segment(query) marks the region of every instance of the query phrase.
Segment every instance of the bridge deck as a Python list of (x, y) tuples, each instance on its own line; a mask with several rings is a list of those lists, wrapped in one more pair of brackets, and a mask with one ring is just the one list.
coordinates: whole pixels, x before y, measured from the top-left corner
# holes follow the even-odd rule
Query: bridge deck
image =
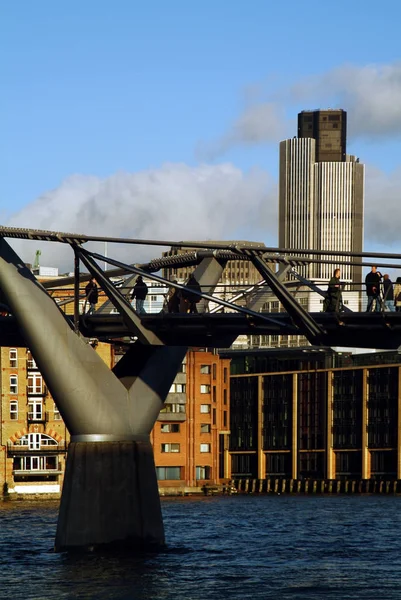
[[(260, 317), (234, 313), (197, 314), (193, 315), (161, 313), (142, 315), (142, 322), (145, 327), (157, 334), (165, 344), (179, 346), (209, 346), (212, 338), (214, 347), (229, 347), (237, 336), (242, 334), (253, 335), (301, 335), (300, 330), (295, 326), (288, 313), (261, 313)], [(326, 333), (322, 345), (352, 347), (394, 349), (401, 345), (401, 313), (345, 313), (337, 314), (320, 312), (310, 314)], [(96, 338), (102, 341), (110, 342), (126, 337), (134, 337), (135, 333), (129, 329), (120, 314), (94, 315), (80, 316), (80, 331), (85, 337)], [(25, 342), (14, 317), (0, 317), (0, 345), (5, 346), (26, 346)], [(263, 317), (271, 318), (275, 321), (270, 321)]]

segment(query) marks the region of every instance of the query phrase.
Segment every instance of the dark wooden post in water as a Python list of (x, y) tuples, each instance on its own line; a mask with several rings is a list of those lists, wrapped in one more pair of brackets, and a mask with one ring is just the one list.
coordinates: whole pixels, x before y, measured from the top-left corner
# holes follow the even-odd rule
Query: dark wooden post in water
[[(57, 529), (55, 547), (57, 551), (91, 548), (108, 545), (121, 545), (135, 547), (159, 546), (164, 544), (164, 531), (152, 448), (149, 435), (159, 413), (187, 349), (183, 347), (167, 347), (153, 334), (142, 327), (138, 317), (127, 303), (126, 314), (132, 311), (132, 321), (137, 328), (139, 339), (111, 372), (87, 341), (75, 333), (56, 304), (4, 239), (0, 239), (0, 285), (5, 299), (15, 317), (71, 435)], [(199, 281), (218, 282), (224, 267), (219, 262), (213, 261), (204, 269)]]

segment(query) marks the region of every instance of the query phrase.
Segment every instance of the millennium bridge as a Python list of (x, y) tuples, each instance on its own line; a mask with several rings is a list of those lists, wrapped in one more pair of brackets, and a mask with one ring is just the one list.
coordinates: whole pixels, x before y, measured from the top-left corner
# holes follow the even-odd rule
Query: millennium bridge
[[(0, 231), (0, 331), (0, 345), (29, 347), (71, 435), (55, 543), (56, 551), (123, 545), (132, 548), (156, 547), (164, 544), (164, 532), (150, 434), (188, 347), (229, 347), (239, 335), (304, 335), (312, 345), (392, 349), (401, 346), (401, 312), (353, 312), (348, 309), (336, 313), (308, 312), (296, 298), (301, 287), (324, 297), (324, 290), (299, 274), (300, 267), (312, 263), (347, 264), (396, 269), (401, 268), (399, 255), (368, 253), (351, 254), (346, 260), (340, 252), (270, 248), (259, 243), (175, 242), (163, 240), (139, 240), (3, 227)], [(130, 293), (138, 274), (159, 284), (183, 290), (186, 286), (161, 277), (160, 271), (178, 267), (193, 268), (193, 273), (200, 286), (198, 307), (198, 314), (137, 314), (130, 303)], [(75, 275), (41, 283), (7, 242), (6, 238), (54, 242), (71, 246)], [(96, 242), (179, 248), (180, 254), (161, 256), (143, 264), (126, 264), (83, 247), (89, 242)], [(250, 261), (260, 274), (261, 281), (226, 300), (216, 293), (225, 265), (231, 260)], [(93, 314), (80, 314), (80, 284), (94, 276), (107, 299)], [(91, 337), (110, 343), (125, 341), (128, 350), (111, 371), (88, 342)], [(73, 297), (63, 301), (52, 293), (57, 286), (73, 287)], [(266, 299), (273, 297), (281, 304), (282, 312), (265, 312)], [(73, 303), (71, 314), (64, 313), (64, 303)], [(124, 277), (124, 286), (116, 286), (115, 277)], [(111, 268), (104, 271), (98, 263), (107, 263)]]

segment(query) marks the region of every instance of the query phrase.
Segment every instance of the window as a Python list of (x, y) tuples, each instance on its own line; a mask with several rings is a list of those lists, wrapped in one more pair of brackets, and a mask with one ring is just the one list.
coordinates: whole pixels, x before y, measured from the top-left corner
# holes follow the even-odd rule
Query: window
[(225, 367), (223, 372), (224, 374), (224, 383), (227, 383), (227, 373), (228, 369)]
[(201, 444), (200, 445), (200, 452), (203, 453), (210, 453), (211, 449), (210, 451), (211, 445), (208, 443), (203, 443)]
[(206, 414), (211, 412), (211, 406), (208, 404), (201, 404), (200, 407), (200, 412)]
[(209, 385), (201, 385), (200, 388), (200, 392), (203, 394), (210, 394), (211, 386)]
[(45, 434), (42, 434), (41, 437), (41, 444), (47, 446), (57, 445), (57, 441), (53, 438)]
[(17, 368), (18, 364), (18, 356), (17, 349), (15, 348), (10, 348), (9, 353), (10, 368)]
[(30, 351), (27, 351), (27, 368), (30, 369), (37, 369), (37, 366), (35, 360), (34, 360)]
[(28, 376), (28, 394), (42, 394), (43, 388), (43, 381), (42, 377), (40, 373), (33, 373)]
[(203, 374), (209, 374), (211, 373), (211, 369), (210, 365), (201, 365), (200, 369), (200, 373)]
[(18, 394), (18, 379), (17, 375), (10, 375), (10, 393), (13, 394)]
[(227, 405), (227, 391), (225, 388), (223, 391), (223, 404), (226, 405)]
[(211, 425), (209, 424), (201, 424), (201, 433), (210, 433), (211, 431)]
[(158, 481), (159, 480), (180, 480), (181, 478), (181, 468), (179, 467), (156, 467), (156, 472)]
[(211, 477), (211, 468), (208, 466), (197, 466), (196, 469), (196, 479), (199, 480), (209, 480)]
[(28, 403), (28, 420), (42, 420), (43, 418), (43, 403), (41, 399), (35, 400), (30, 399)]
[(165, 406), (159, 411), (162, 413), (185, 413), (185, 404), (174, 403), (170, 404), (171, 403), (163, 405)]
[[(14, 471), (57, 471), (58, 467), (58, 462), (56, 456), (26, 456), (22, 457), (15, 457), (13, 467)], [(31, 482), (33, 480), (30, 478)]]
[(32, 433), (34, 434), (29, 434), (23, 437), (29, 438), (27, 440), (27, 446), (28, 444), (30, 450), (40, 450), (41, 434), (36, 433)]
[(227, 427), (227, 411), (223, 411), (223, 426), (226, 427)]
[(11, 400), (10, 403), (10, 419), (13, 420), (17, 420), (18, 418), (18, 404), (17, 400)]
[(180, 429), (180, 425), (179, 424), (171, 423), (165, 423), (161, 424), (161, 432), (164, 433), (179, 433)]
[(215, 363), (212, 365), (213, 371), (213, 380), (216, 380), (217, 372), (217, 366)]
[(217, 409), (213, 408), (213, 414), (212, 412), (213, 416), (212, 418), (213, 422), (213, 425), (216, 425), (216, 410)]
[(186, 393), (186, 384), (177, 383), (173, 383), (169, 391), (169, 393)]
[(161, 452), (164, 453), (179, 453), (180, 451), (180, 444), (176, 443), (172, 444), (161, 444)]
[(213, 386), (212, 389), (212, 399), (215, 404), (217, 397), (216, 386)]
[(54, 420), (61, 420), (61, 416), (60, 412), (55, 404), (54, 409)]

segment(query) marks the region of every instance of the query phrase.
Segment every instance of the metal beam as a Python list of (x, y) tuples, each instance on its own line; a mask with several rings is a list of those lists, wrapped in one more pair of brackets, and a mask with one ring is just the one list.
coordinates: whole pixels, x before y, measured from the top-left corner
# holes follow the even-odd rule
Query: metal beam
[[(294, 267), (291, 268), (291, 273), (302, 283), (324, 298), (326, 297), (326, 291), (325, 291), (320, 288), (315, 284), (306, 278), (302, 276), (298, 273)], [(353, 312), (350, 308), (345, 305), (343, 305), (343, 312)]]
[(278, 279), (276, 275), (268, 268), (262, 258), (253, 252), (249, 252), (250, 259), (269, 285), (273, 291), (303, 335), (305, 335), (309, 342), (315, 345), (321, 345), (325, 343), (325, 332), (290, 294), (282, 283)]
[(121, 315), (128, 329), (133, 335), (138, 337), (142, 343), (156, 345), (164, 345), (156, 334), (146, 329), (141, 323), (141, 319), (134, 310), (131, 305), (121, 293), (105, 275), (103, 270), (99, 266), (88, 252), (76, 245), (75, 250), (80, 259), (89, 271), (96, 279), (109, 299)]
[[(202, 292), (200, 292), (191, 289), (191, 293), (200, 297), (206, 300), (211, 301), (231, 309), (236, 312), (240, 312), (244, 314), (274, 323), (275, 321), (274, 317), (271, 317), (264, 314), (255, 312), (244, 307), (239, 306)], [(162, 277), (152, 274), (147, 273), (136, 267), (125, 265), (119, 261), (108, 259), (110, 263), (116, 266), (124, 266), (127, 270), (127, 272), (131, 272), (169, 286), (181, 290), (187, 290), (186, 286), (176, 283), (174, 283)], [(86, 254), (91, 256), (97, 260), (103, 260), (103, 256), (93, 252), (89, 252), (85, 250)]]

